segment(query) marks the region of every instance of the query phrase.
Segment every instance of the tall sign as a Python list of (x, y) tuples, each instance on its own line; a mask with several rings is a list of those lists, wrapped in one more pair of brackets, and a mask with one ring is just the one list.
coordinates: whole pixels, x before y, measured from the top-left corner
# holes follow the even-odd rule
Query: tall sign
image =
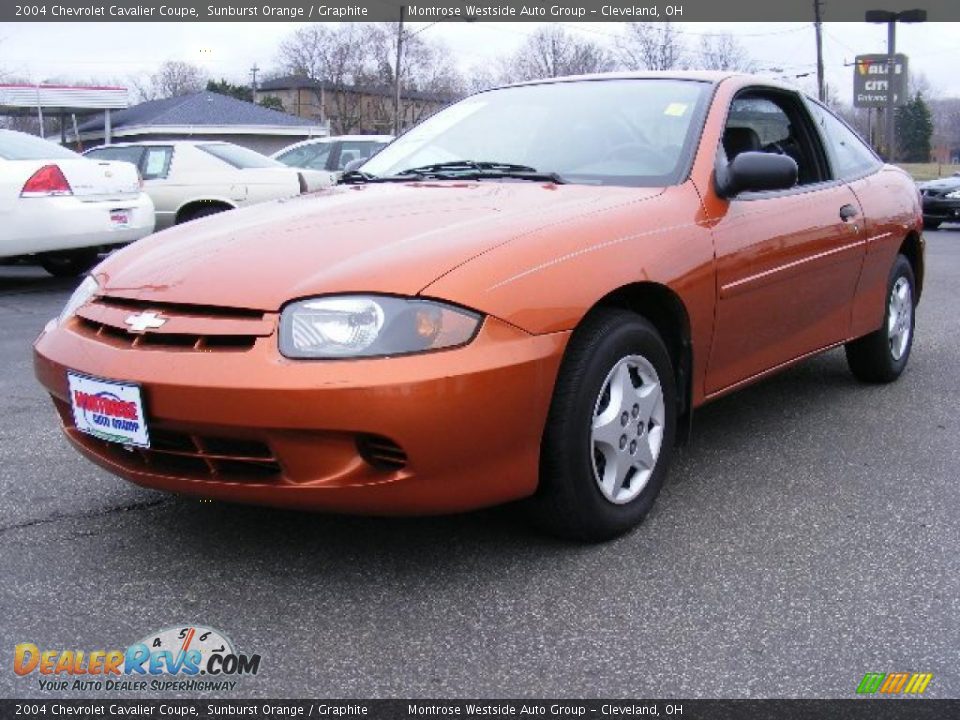
[(856, 55), (854, 67), (854, 106), (862, 108), (881, 108), (886, 106), (888, 92), (891, 87), (895, 105), (904, 105), (908, 99), (907, 81), (908, 75), (907, 56), (903, 54), (894, 54), (893, 73), (889, 72), (887, 54), (882, 54)]

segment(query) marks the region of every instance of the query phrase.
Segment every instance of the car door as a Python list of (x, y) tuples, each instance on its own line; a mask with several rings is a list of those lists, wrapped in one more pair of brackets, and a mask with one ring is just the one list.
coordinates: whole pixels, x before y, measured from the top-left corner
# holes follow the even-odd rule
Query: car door
[[(885, 309), (889, 275), (900, 246), (911, 232), (916, 232), (919, 198), (911, 182), (898, 170), (884, 169), (883, 163), (855, 131), (826, 108), (814, 101), (808, 99), (808, 105), (830, 155), (834, 174), (848, 185), (858, 198), (864, 213), (863, 227), (865, 254), (852, 311), (850, 337), (857, 337), (873, 331), (881, 325)], [(916, 278), (919, 288), (923, 281), (922, 274)]]
[(861, 207), (854, 192), (831, 176), (827, 155), (804, 104), (796, 93), (768, 88), (752, 88), (738, 94), (731, 103), (718, 163), (746, 151), (775, 152), (790, 155), (798, 164), (798, 184), (786, 191), (743, 192), (730, 200), (713, 225), (716, 254), (717, 292), (715, 333), (708, 364), (705, 391), (714, 395), (788, 362), (847, 339), (849, 330), (851, 305), (864, 254)]

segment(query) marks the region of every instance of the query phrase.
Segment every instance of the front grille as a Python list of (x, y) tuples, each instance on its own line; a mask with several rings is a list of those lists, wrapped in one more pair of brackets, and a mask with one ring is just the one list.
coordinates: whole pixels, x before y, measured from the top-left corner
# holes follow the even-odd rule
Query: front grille
[(407, 456), (405, 451), (393, 441), (387, 438), (371, 435), (362, 435), (357, 438), (357, 449), (362, 458), (373, 467), (379, 470), (390, 471), (403, 469), (407, 463)]
[[(132, 348), (195, 351), (245, 351), (251, 349), (259, 338), (271, 335), (274, 331), (275, 319), (261, 311), (201, 305), (154, 302), (106, 296), (97, 298), (79, 310), (72, 329), (79, 334), (121, 348)], [(151, 312), (164, 322), (158, 327), (151, 327), (141, 333), (132, 332), (128, 320), (136, 314)]]
[(249, 481), (268, 482), (280, 480), (282, 469), (267, 444), (257, 441), (209, 437), (159, 430), (151, 430), (151, 448), (141, 448), (125, 446), (80, 433), (76, 434), (77, 439), (91, 447), (100, 455), (108, 458), (127, 468), (166, 476), (240, 482)]
[(75, 428), (69, 404), (58, 400), (54, 401), (68, 432), (75, 440), (99, 456), (131, 470), (171, 477), (228, 482), (253, 482), (264, 483), (279, 482), (282, 478), (282, 469), (268, 444), (258, 440), (243, 438), (228, 438), (185, 433), (156, 428), (150, 430), (151, 448), (139, 448), (106, 441), (79, 431)]
[(158, 333), (132, 334), (128, 331), (81, 317), (77, 317), (76, 329), (80, 334), (101, 340), (117, 347), (140, 348), (161, 348), (171, 350), (209, 351), (213, 350), (242, 351), (252, 349), (257, 339), (256, 335), (231, 335), (223, 336), (177, 333)]
[(185, 315), (242, 319), (261, 319), (264, 313), (260, 311), (247, 309), (197, 304), (161, 302), (156, 302), (111, 296), (98, 296), (95, 301), (98, 305), (120, 308), (133, 312), (138, 311), (151, 310), (173, 315)]

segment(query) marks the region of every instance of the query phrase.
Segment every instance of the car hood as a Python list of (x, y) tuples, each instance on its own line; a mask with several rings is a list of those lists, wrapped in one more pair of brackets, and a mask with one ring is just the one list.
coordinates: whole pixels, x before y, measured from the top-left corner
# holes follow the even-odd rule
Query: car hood
[(663, 188), (622, 188), (493, 181), (463, 182), (434, 182), (345, 186), (192, 221), (144, 239), (110, 256), (93, 272), (108, 295), (142, 300), (245, 308), (273, 311), (292, 299), (341, 292), (366, 292), (414, 295), (452, 269), (492, 249), (542, 229), (615, 206), (645, 200), (661, 193)]
[(918, 183), (918, 188), (923, 189), (944, 190), (948, 191), (960, 189), (960, 177), (954, 176)]

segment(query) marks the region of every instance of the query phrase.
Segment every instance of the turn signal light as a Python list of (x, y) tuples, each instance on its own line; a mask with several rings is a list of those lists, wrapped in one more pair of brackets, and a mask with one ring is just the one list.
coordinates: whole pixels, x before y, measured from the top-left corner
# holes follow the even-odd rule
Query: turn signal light
[(42, 197), (72, 195), (72, 190), (66, 178), (60, 168), (56, 165), (51, 164), (42, 167), (38, 170), (27, 180), (20, 194), (21, 197)]

